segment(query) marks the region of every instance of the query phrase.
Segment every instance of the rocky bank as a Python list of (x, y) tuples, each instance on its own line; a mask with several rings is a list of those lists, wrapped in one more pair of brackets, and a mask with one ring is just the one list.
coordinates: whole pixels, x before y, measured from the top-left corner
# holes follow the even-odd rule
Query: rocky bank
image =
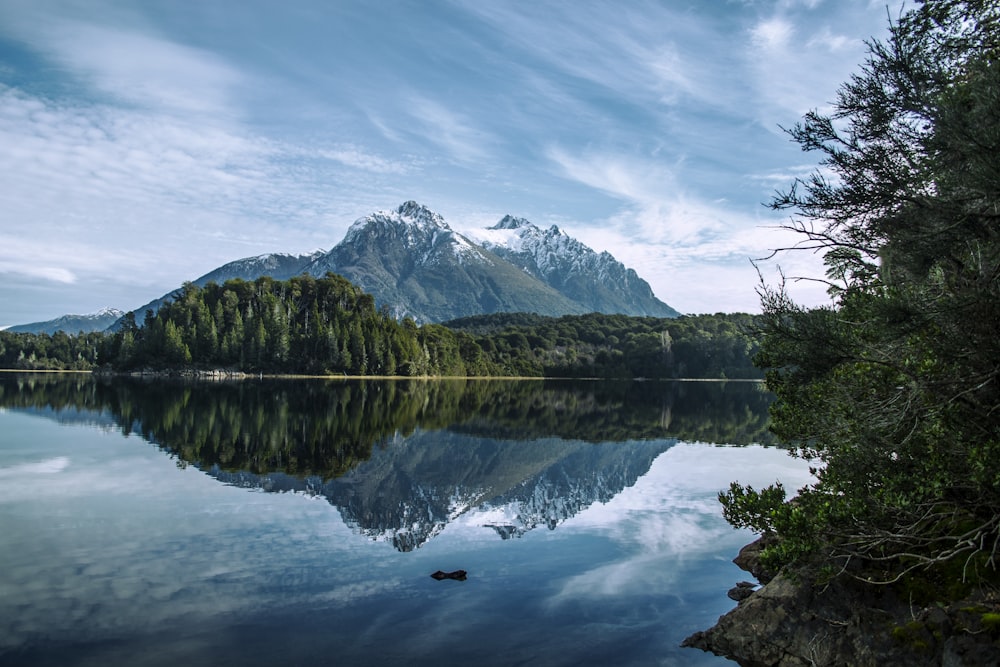
[(721, 617), (713, 628), (690, 635), (682, 645), (725, 656), (745, 667), (753, 667), (939, 665), (946, 667), (975, 667), (1000, 664), (1000, 591), (978, 591), (954, 602), (917, 603), (915, 599), (941, 597), (933, 591), (904, 592), (901, 588), (867, 584), (845, 575), (821, 584), (809, 569), (774, 574), (762, 570), (758, 558), (763, 543), (759, 540), (743, 548), (734, 562), (760, 581), (762, 586), (748, 595), (746, 584), (731, 591), (731, 598), (743, 598), (734, 609)]

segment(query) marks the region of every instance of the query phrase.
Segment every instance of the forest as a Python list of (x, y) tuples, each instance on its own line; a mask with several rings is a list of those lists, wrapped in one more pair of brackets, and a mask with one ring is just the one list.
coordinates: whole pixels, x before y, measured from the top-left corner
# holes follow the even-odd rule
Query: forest
[(104, 370), (117, 372), (216, 369), (253, 373), (407, 377), (444, 376), (654, 378), (762, 378), (752, 361), (758, 347), (754, 316), (743, 314), (696, 315), (672, 319), (600, 314), (554, 317), (520, 313), (504, 313), (463, 318), (442, 324), (416, 325), (412, 319), (396, 320), (370, 296), (342, 277), (330, 273), (324, 277), (298, 276), (284, 282), (265, 277), (252, 281), (235, 280), (199, 287), (188, 282), (158, 312), (147, 311), (140, 324), (130, 312), (115, 332), (71, 335), (61, 332), (52, 335), (0, 332), (0, 368), (31, 370)]
[(843, 575), (896, 591), (911, 603), (944, 604), (981, 588), (1000, 590), (1000, 296), (1000, 162), (1000, 4), (992, 0), (939, 0), (918, 5), (892, 24), (887, 42), (873, 42), (863, 70), (842, 86), (831, 116), (812, 112), (787, 132), (804, 150), (820, 155), (818, 170), (776, 195), (771, 207), (793, 213), (789, 227), (801, 237), (799, 246), (823, 254), (833, 307), (809, 309), (793, 302), (782, 285), (762, 289), (762, 340), (758, 361), (767, 371), (767, 387), (776, 394), (771, 427), (780, 440), (796, 445), (801, 456), (814, 462), (818, 482), (799, 491), (791, 503), (780, 484), (757, 490), (735, 483), (720, 499), (732, 525), (750, 527), (772, 539), (762, 557), (774, 568), (821, 563), (825, 576)]

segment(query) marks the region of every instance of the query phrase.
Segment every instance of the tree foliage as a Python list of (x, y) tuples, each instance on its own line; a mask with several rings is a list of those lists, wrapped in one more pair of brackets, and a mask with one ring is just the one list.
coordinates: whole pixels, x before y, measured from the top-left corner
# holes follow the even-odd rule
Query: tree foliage
[(635, 378), (679, 378), (746, 379), (763, 377), (752, 363), (758, 347), (755, 331), (757, 324), (755, 316), (740, 313), (685, 316), (677, 318), (637, 317), (600, 313), (554, 317), (516, 313), (500, 313), (464, 318), (446, 323), (449, 328), (470, 334), (504, 375), (560, 377)]
[(320, 279), (302, 275), (283, 282), (264, 277), (251, 282), (236, 280), (199, 287), (188, 283), (156, 312), (147, 312), (140, 326), (132, 313), (126, 315), (116, 333), (72, 337), (62, 333), (51, 336), (0, 332), (0, 367), (34, 369), (111, 367), (116, 370), (226, 369), (250, 372), (390, 376), (488, 376), (636, 378), (760, 378), (762, 373), (751, 364), (757, 349), (753, 316), (742, 314), (699, 315), (673, 319), (597, 314), (554, 318), (522, 313), (501, 313), (418, 327), (411, 319), (399, 322), (375, 306), (373, 298), (340, 276), (331, 274)]
[(805, 150), (820, 153), (820, 169), (776, 197), (772, 207), (795, 212), (789, 226), (802, 234), (803, 246), (823, 252), (833, 306), (808, 310), (793, 303), (782, 286), (761, 288), (764, 338), (758, 359), (778, 400), (772, 409), (773, 429), (782, 440), (798, 444), (802, 455), (817, 462), (817, 481), (790, 503), (775, 503), (775, 490), (755, 491), (737, 484), (721, 497), (729, 520), (784, 538), (770, 554), (776, 560), (795, 561), (825, 544), (846, 565), (865, 564), (866, 577), (891, 583), (915, 570), (961, 563), (964, 577), (995, 571), (1000, 529), (1000, 201), (1000, 7), (996, 0), (939, 0), (925, 2), (898, 18), (885, 42), (872, 42), (865, 66), (840, 89), (832, 116), (810, 113), (788, 133)]
[(70, 335), (60, 330), (52, 334), (37, 334), (0, 331), (0, 367), (8, 369), (29, 370), (92, 370), (99, 362), (99, 356), (105, 341), (105, 336), (98, 332)]
[(429, 329), (418, 331), (411, 321), (398, 322), (386, 312), (376, 309), (373, 297), (339, 276), (331, 274), (319, 279), (304, 274), (282, 282), (264, 276), (254, 281), (231, 280), (220, 286), (212, 282), (201, 288), (188, 282), (173, 299), (155, 313), (147, 312), (141, 328), (128, 319), (108, 343), (104, 360), (119, 370), (195, 366), (257, 372), (289, 372), (385, 376), (467, 374), (460, 356), (449, 348), (450, 341), (437, 340)]

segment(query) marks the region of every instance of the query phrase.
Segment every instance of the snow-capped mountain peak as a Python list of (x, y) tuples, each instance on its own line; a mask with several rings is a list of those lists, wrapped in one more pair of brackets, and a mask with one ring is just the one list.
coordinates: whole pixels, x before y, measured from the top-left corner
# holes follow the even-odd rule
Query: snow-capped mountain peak
[(503, 217), (497, 224), (489, 228), (491, 230), (503, 230), (501, 229), (513, 230), (528, 226), (535, 226), (530, 221), (524, 218), (519, 218), (508, 214)]
[(399, 216), (420, 226), (427, 227), (436, 227), (450, 230), (450, 228), (441, 215), (434, 212), (422, 205), (416, 202), (411, 200), (400, 205), (395, 211)]
[(475, 261), (487, 261), (480, 248), (452, 229), (441, 215), (414, 201), (408, 201), (393, 210), (376, 212), (358, 219), (349, 228), (343, 244), (370, 243), (375, 239), (394, 240), (407, 251), (413, 253), (417, 264), (435, 263), (441, 260), (440, 255), (444, 253), (453, 255), (460, 263), (471, 257)]
[(507, 215), (495, 225), (476, 232), (474, 237), (483, 247), (574, 299), (586, 304), (589, 310), (601, 312), (622, 312), (663, 317), (677, 316), (677, 312), (657, 299), (647, 283), (607, 252), (598, 253), (553, 225), (545, 230), (526, 219)]
[(424, 206), (414, 201), (407, 201), (395, 209), (378, 211), (357, 219), (350, 227), (345, 237), (345, 241), (352, 238), (356, 238), (359, 234), (366, 233), (374, 226), (386, 228), (409, 229), (418, 230), (423, 234), (433, 234), (437, 232), (452, 232), (451, 228), (440, 214), (435, 213)]
[[(221, 284), (230, 279), (252, 280), (265, 275), (281, 281), (304, 273), (315, 276), (337, 273), (372, 295), (397, 318), (412, 317), (417, 323), (440, 322), (481, 313), (526, 312), (559, 315), (598, 312), (669, 317), (679, 314), (654, 296), (648, 284), (606, 252), (597, 253), (553, 225), (543, 230), (526, 218), (507, 215), (491, 227), (469, 231), (465, 225), (456, 225), (462, 232), (454, 230), (441, 215), (411, 199), (392, 209), (376, 211), (353, 221), (341, 242), (328, 251), (317, 250), (307, 255), (276, 253), (248, 257), (225, 264), (193, 281), (194, 285)], [(175, 290), (133, 311), (140, 314), (159, 307), (176, 296)]]

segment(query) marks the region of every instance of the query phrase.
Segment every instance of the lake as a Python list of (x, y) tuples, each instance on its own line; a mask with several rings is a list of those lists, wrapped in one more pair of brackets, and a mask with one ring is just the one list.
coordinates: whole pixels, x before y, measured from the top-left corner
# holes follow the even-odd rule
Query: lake
[[(39, 374), (0, 374), (0, 663), (7, 665), (665, 665), (735, 664), (678, 644), (734, 606), (725, 591), (748, 576), (730, 562), (752, 535), (726, 525), (716, 495), (734, 479), (759, 487), (780, 480), (791, 490), (809, 482), (807, 464), (765, 444), (768, 395), (756, 382), (377, 381), (270, 379), (213, 383)], [(466, 570), (466, 580), (436, 580), (431, 573)]]

